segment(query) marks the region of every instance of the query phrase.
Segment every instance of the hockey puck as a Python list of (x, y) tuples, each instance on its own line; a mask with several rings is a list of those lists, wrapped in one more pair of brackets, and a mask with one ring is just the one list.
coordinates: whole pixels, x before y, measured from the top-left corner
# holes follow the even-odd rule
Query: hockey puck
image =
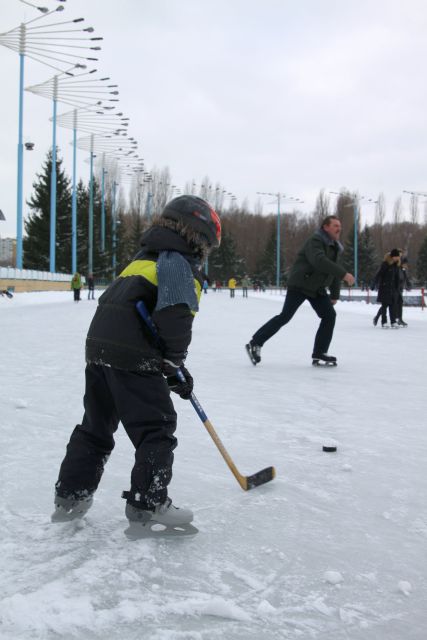
[(323, 452), (335, 452), (337, 451), (337, 447), (335, 446), (326, 446), (325, 444), (322, 448)]

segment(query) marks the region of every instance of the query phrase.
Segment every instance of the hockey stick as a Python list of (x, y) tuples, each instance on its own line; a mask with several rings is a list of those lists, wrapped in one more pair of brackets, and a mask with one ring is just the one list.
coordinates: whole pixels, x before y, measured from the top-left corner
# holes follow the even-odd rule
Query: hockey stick
[[(250, 476), (245, 476), (239, 473), (237, 468), (220, 439), (195, 395), (191, 392), (190, 401), (197, 414), (214, 442), (229, 468), (235, 477), (242, 489), (246, 491), (249, 490), (273, 480), (276, 474), (274, 467), (267, 467)], [(161, 340), (156, 328), (146, 308), (144, 302), (140, 301), (135, 305), (137, 309), (160, 348), (162, 348)], [(185, 377), (180, 368), (178, 367), (177, 374), (178, 379), (185, 383)]]

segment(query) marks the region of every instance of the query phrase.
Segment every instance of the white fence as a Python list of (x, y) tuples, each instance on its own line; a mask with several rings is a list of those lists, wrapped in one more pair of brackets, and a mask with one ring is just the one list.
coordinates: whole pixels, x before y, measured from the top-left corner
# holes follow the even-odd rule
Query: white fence
[(72, 278), (72, 274), (54, 273), (28, 269), (18, 269), (10, 267), (0, 267), (0, 279), (36, 280), (59, 281), (70, 282)]

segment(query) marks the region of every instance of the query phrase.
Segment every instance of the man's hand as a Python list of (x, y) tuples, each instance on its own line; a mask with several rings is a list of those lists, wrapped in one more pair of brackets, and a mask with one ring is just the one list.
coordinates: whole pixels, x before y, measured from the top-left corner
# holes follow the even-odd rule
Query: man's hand
[(343, 278), (344, 281), (350, 286), (354, 285), (355, 281), (355, 280), (354, 276), (350, 273), (346, 273), (344, 277)]
[(181, 398), (186, 400), (190, 399), (193, 389), (193, 379), (191, 375), (187, 369), (183, 366), (181, 366), (180, 369), (186, 381), (181, 381), (176, 374), (167, 376), (167, 383), (171, 391), (178, 394)]

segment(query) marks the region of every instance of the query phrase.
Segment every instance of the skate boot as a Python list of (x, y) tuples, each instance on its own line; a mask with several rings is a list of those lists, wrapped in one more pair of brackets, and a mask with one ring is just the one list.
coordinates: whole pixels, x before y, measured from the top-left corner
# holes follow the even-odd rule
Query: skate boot
[(313, 366), (337, 366), (337, 361), (336, 357), (329, 355), (325, 353), (321, 354), (312, 353), (312, 362)]
[(245, 345), (246, 350), (250, 359), (254, 366), (255, 365), (259, 363), (260, 363), (261, 359), (261, 346), (260, 346), (256, 344), (251, 340), (248, 344)]
[(391, 329), (398, 329), (400, 328), (398, 323), (397, 322), (393, 322), (392, 324), (391, 322)]
[(90, 496), (82, 499), (78, 499), (74, 497), (70, 497), (64, 498), (56, 495), (54, 500), (55, 510), (51, 516), (51, 522), (65, 522), (77, 519), (81, 519), (91, 507), (93, 503), (93, 498)]
[(377, 326), (379, 318), (375, 316), (373, 320), (373, 325), (376, 326)]
[(147, 537), (178, 536), (198, 534), (198, 529), (191, 524), (194, 515), (190, 509), (175, 507), (169, 497), (164, 503), (156, 506), (154, 510), (146, 510), (137, 508), (128, 503), (126, 505), (125, 514), (129, 522), (129, 526), (125, 533), (128, 538), (132, 540)]
[(407, 327), (408, 325), (407, 323), (400, 319), (396, 321), (398, 322), (396, 323), (400, 326), (398, 327)]
[(382, 329), (389, 329), (389, 325), (386, 323), (382, 323)]

